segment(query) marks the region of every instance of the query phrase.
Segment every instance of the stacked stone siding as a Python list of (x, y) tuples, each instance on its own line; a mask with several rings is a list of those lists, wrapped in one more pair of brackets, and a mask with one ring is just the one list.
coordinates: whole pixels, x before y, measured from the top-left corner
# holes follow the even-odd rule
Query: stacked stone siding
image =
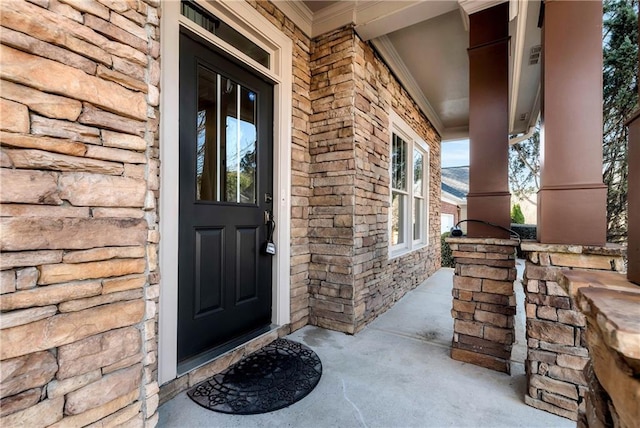
[[(351, 33), (347, 30), (338, 30), (315, 39), (312, 44), (311, 67), (312, 72), (311, 93), (313, 113), (310, 119), (310, 135), (311, 185), (309, 236), (312, 261), (310, 268), (310, 290), (311, 324), (353, 333), (353, 273), (351, 263), (353, 255), (353, 193), (354, 179), (352, 126), (353, 122), (353, 67), (354, 47)], [(333, 236), (334, 221), (340, 222), (342, 236)], [(336, 189), (343, 189), (344, 195), (336, 194)]]
[(310, 173), (310, 124), (312, 112), (310, 95), (311, 75), (310, 67), (311, 41), (299, 28), (276, 7), (269, 1), (248, 1), (252, 6), (293, 41), (293, 80), (292, 103), (291, 180), (291, 214), (290, 245), (291, 257), (290, 261), (291, 311), (291, 330), (294, 331), (309, 323), (309, 276), (311, 260), (309, 230), (309, 200), (312, 195)]
[(429, 245), (404, 256), (389, 260), (388, 228), (390, 195), (389, 184), (390, 138), (390, 113), (393, 108), (430, 146), (429, 189), (429, 243), (438, 242), (440, 197), (439, 182), (439, 137), (412, 100), (367, 43), (362, 42), (351, 27), (345, 27), (314, 39), (311, 57), (311, 96), (313, 112), (310, 128), (311, 185), (309, 232), (311, 257), (310, 274), (310, 290), (311, 324), (352, 333), (356, 332), (435, 271), (439, 265), (439, 246)]
[(310, 211), (308, 236), (310, 240), (311, 263), (309, 267), (311, 324), (354, 334), (354, 282), (353, 263), (354, 249), (355, 171), (353, 130), (354, 126), (354, 73), (355, 43), (352, 28), (344, 28), (316, 38), (312, 44), (311, 65), (311, 97), (313, 113), (310, 118), (310, 149), (311, 195), (309, 199)]
[(514, 319), (516, 304), (513, 285), (516, 278), (515, 257), (516, 241), (487, 238), (448, 238), (455, 260), (455, 271), (452, 294), (453, 298), (454, 337), (452, 343), (451, 355), (453, 359), (467, 362), (495, 370), (510, 373), (510, 362), (512, 346), (515, 340)]
[[(356, 330), (360, 329), (389, 308), (409, 291), (416, 287), (440, 267), (440, 138), (425, 116), (369, 45), (356, 37), (355, 82), (355, 176), (355, 213), (354, 222), (355, 240), (354, 257)], [(393, 109), (429, 147), (428, 184), (427, 194), (428, 212), (427, 245), (408, 254), (389, 260), (389, 243), (390, 169), (391, 135), (389, 115)]]
[(0, 334), (2, 368), (0, 426), (82, 426), (90, 424), (139, 426), (156, 424), (158, 403), (156, 318), (159, 289), (157, 201), (159, 186), (158, 152), (159, 88), (159, 1), (31, 0), (0, 1), (1, 72), (0, 163), (2, 232), (0, 238), (1, 261)]
[(574, 269), (620, 271), (624, 266), (622, 254), (620, 248), (606, 248), (528, 243), (522, 243), (522, 249), (527, 256), (523, 285), (525, 289), (526, 330), (528, 351), (526, 365), (528, 389), (524, 402), (532, 406), (576, 421), (580, 412), (584, 412), (588, 384), (584, 374), (584, 368), (590, 358), (586, 345), (585, 331), (586, 323), (584, 315), (580, 312), (572, 298), (574, 294), (559, 283), (561, 270), (566, 269)]

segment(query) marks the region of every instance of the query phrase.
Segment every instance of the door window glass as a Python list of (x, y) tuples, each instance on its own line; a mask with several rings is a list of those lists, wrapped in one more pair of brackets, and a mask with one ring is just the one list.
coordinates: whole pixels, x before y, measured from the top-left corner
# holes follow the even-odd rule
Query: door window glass
[(196, 200), (256, 204), (257, 113), (256, 108), (258, 94), (232, 80), (199, 65), (198, 76), (197, 149), (196, 158)]

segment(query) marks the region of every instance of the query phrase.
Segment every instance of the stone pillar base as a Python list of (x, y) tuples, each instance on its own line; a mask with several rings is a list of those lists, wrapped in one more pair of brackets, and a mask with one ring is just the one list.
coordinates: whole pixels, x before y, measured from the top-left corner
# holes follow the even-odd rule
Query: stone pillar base
[(596, 247), (585, 247), (577, 245), (555, 245), (524, 242), (520, 245), (527, 258), (523, 284), (525, 289), (526, 327), (528, 352), (525, 366), (527, 375), (528, 387), (524, 402), (533, 407), (574, 420), (578, 420), (578, 414), (585, 411), (585, 398), (589, 387), (583, 371), (589, 359), (589, 354), (585, 344), (585, 333), (586, 323), (584, 315), (578, 310), (573, 300), (577, 290), (561, 280), (563, 270), (574, 269), (589, 269), (595, 274), (594, 270), (616, 271), (624, 268), (622, 246)]
[(602, 246), (606, 243), (606, 203), (607, 187), (601, 183), (579, 188), (543, 188), (538, 193), (538, 233), (537, 240), (542, 243), (563, 244), (574, 244)]
[(453, 287), (453, 304), (452, 315), (454, 319), (454, 334), (451, 353), (453, 359), (470, 363), (501, 372), (510, 373), (510, 361), (512, 346), (515, 339), (514, 322), (516, 303), (513, 288), (513, 282), (516, 278), (515, 259), (515, 249), (518, 245), (518, 241), (497, 239), (463, 238), (450, 238), (446, 241), (450, 244), (455, 260), (455, 271)]

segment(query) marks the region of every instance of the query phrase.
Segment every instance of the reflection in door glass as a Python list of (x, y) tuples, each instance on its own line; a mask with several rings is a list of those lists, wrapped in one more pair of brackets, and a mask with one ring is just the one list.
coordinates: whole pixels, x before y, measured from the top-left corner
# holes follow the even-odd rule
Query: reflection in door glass
[(257, 94), (230, 79), (213, 72), (203, 67), (199, 67), (198, 79), (197, 166), (197, 200), (256, 204), (257, 110)]
[(197, 200), (218, 200), (217, 193), (219, 180), (217, 172), (218, 155), (217, 118), (217, 74), (199, 66), (198, 75), (198, 102), (197, 125), (197, 160), (196, 164), (197, 184)]

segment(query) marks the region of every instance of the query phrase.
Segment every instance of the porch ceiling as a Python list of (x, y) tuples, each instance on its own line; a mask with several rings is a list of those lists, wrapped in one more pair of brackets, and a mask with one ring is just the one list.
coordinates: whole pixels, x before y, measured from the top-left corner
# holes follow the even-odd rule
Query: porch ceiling
[[(309, 34), (314, 36), (353, 22), (359, 35), (364, 40), (370, 40), (379, 53), (437, 129), (444, 140), (468, 138), (469, 109), (468, 70), (468, 14), (502, 1), (473, 0), (381, 1), (366, 0), (352, 1), (326, 1), (309, 0), (302, 2), (290, 2), (305, 16)], [(510, 8), (510, 134), (524, 134), (536, 121), (539, 110), (540, 63), (530, 64), (531, 49), (540, 45), (541, 32), (537, 25), (540, 9), (540, 0), (519, 1), (511, 0)]]

